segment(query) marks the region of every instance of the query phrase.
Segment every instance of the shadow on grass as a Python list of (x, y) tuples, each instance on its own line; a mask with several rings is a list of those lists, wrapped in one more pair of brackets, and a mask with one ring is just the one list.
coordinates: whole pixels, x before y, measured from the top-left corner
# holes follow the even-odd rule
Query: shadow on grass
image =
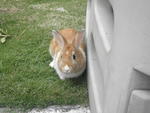
[(78, 85), (85, 84), (87, 80), (87, 77), (86, 70), (82, 75), (77, 78), (69, 79), (66, 81), (71, 81), (69, 82), (73, 84), (71, 85), (76, 85), (77, 86)]

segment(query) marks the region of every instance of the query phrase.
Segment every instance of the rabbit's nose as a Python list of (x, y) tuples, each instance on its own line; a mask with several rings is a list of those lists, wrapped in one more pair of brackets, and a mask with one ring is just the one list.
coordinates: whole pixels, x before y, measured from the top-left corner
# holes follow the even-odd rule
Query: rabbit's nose
[(65, 73), (69, 73), (71, 70), (71, 68), (67, 65), (65, 65), (63, 69)]

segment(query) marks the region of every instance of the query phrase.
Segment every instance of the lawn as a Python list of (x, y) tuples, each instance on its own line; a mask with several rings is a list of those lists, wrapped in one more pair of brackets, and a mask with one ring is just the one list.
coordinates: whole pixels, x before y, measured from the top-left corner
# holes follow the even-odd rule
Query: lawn
[(0, 28), (7, 32), (11, 37), (7, 39), (5, 43), (0, 43), (0, 107), (12, 107), (23, 108), (27, 109), (35, 107), (47, 107), (45, 106), (60, 104), (58, 105), (79, 104), (88, 104), (87, 89), (86, 80), (86, 76), (82, 76), (77, 79), (67, 80), (64, 81), (60, 80), (54, 70), (48, 66), (48, 65), (52, 59), (51, 58), (48, 51), (49, 43), (52, 38), (51, 32), (53, 29), (57, 30), (65, 28), (74, 28), (78, 30), (85, 28), (85, 20), (86, 0), (0, 0)]

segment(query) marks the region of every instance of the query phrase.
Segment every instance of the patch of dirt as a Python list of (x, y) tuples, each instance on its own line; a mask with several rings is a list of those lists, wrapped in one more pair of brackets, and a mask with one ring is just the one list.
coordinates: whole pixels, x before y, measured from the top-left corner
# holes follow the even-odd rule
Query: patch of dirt
[(61, 26), (61, 23), (54, 20), (50, 21), (47, 21), (43, 23), (38, 25), (40, 27), (45, 28), (54, 27), (55, 26), (56, 27)]
[(60, 8), (50, 8), (51, 11), (55, 11), (68, 13), (68, 11), (62, 7), (58, 7)]
[(43, 4), (38, 4), (30, 5), (29, 7), (34, 9), (47, 10), (49, 9), (50, 4), (46, 3), (41, 3)]
[(52, 13), (51, 14), (47, 14), (41, 23), (38, 24), (39, 27), (46, 28), (51, 27), (49, 26), (58, 27), (63, 26), (63, 25), (67, 23), (65, 22), (69, 22), (67, 21), (74, 19), (75, 17), (68, 14), (63, 14), (63, 15), (55, 13), (56, 14)]
[(34, 9), (45, 10), (43, 11), (48, 10), (61, 12), (66, 12), (67, 14), (68, 11), (62, 7), (54, 8), (50, 7), (54, 5), (55, 4), (45, 3), (41, 3), (43, 4), (38, 4), (30, 5), (29, 7)]
[(27, 16), (28, 21), (32, 22), (37, 20), (38, 18), (38, 16), (36, 15), (32, 15), (28, 17)]
[(11, 8), (0, 8), (0, 13), (17, 13), (15, 12), (19, 11), (19, 9), (15, 7)]

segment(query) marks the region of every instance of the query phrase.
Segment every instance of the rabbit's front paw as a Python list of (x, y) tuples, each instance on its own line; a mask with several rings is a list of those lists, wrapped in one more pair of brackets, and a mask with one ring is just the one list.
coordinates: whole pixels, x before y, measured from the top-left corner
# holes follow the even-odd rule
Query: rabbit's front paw
[(54, 68), (54, 60), (51, 62), (50, 62), (49, 66), (53, 68)]
[(65, 78), (61, 76), (59, 76), (61, 80), (65, 80)]

